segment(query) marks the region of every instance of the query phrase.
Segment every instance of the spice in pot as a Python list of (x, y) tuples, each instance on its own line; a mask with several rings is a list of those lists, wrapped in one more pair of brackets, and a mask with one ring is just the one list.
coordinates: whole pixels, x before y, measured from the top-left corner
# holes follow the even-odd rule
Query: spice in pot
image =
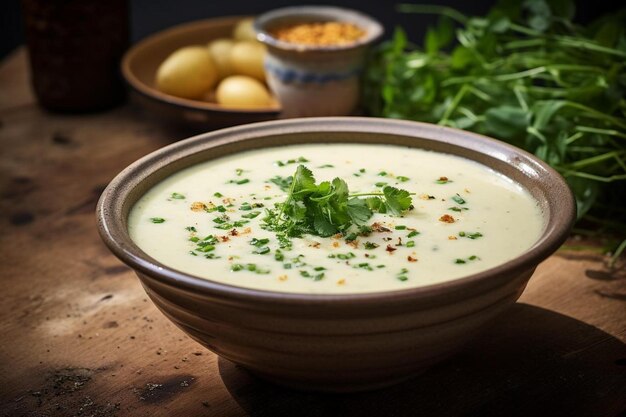
[(275, 38), (282, 41), (298, 44), (316, 46), (326, 46), (347, 45), (355, 42), (365, 34), (365, 31), (352, 23), (331, 21), (332, 22), (322, 22), (302, 23), (279, 27), (270, 31), (270, 34)]

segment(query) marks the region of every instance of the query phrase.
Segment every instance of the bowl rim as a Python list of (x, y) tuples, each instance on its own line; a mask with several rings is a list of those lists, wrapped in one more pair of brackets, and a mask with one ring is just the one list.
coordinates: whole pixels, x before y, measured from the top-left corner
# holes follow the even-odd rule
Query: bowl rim
[[(294, 51), (298, 52), (315, 51), (323, 52), (344, 51), (356, 49), (372, 43), (379, 39), (384, 34), (384, 28), (380, 22), (372, 17), (360, 11), (348, 8), (332, 6), (302, 5), (304, 6), (289, 6), (271, 10), (257, 16), (254, 21), (253, 26), (257, 34), (257, 39), (261, 42), (271, 47), (286, 51)], [(347, 17), (357, 18), (367, 23), (366, 32), (364, 36), (351, 43), (340, 45), (330, 45), (320, 46), (292, 43), (280, 40), (271, 35), (265, 28), (276, 19), (281, 19), (302, 17), (308, 14), (321, 14), (329, 16), (335, 16), (340, 20)]]
[[(438, 297), (448, 297), (453, 293), (465, 293), (487, 287), (503, 285), (515, 279), (522, 272), (532, 270), (555, 251), (566, 239), (575, 219), (576, 207), (573, 195), (564, 179), (553, 168), (530, 153), (498, 140), (458, 129), (411, 121), (365, 117), (318, 117), (259, 122), (222, 129), (198, 135), (166, 146), (142, 157), (124, 169), (110, 182), (99, 199), (96, 210), (99, 233), (107, 247), (123, 262), (138, 272), (169, 286), (226, 300), (263, 303), (276, 306), (283, 305), (330, 306), (339, 304), (364, 306), (384, 302), (413, 302)], [(530, 248), (515, 258), (489, 269), (449, 281), (399, 290), (359, 293), (335, 294), (314, 294), (283, 292), (240, 287), (209, 280), (179, 271), (163, 264), (146, 254), (131, 240), (122, 217), (125, 201), (134, 189), (151, 175), (176, 162), (212, 148), (243, 143), (243, 148), (234, 152), (250, 150), (245, 143), (254, 143), (255, 139), (274, 135), (330, 133), (376, 133), (420, 138), (467, 149), (506, 163), (518, 162), (518, 171), (546, 182), (545, 190), (549, 190), (554, 198), (548, 202), (551, 213), (544, 214), (545, 224), (542, 234)]]
[(261, 108), (228, 108), (215, 103), (177, 97), (161, 92), (154, 87), (142, 82), (135, 74), (132, 69), (132, 65), (138, 53), (144, 48), (158, 44), (165, 38), (193, 29), (204, 27), (210, 24), (235, 22), (239, 20), (254, 17), (249, 15), (233, 15), (192, 21), (179, 24), (151, 34), (132, 45), (124, 54), (120, 64), (120, 68), (123, 79), (130, 88), (143, 96), (159, 102), (163, 102), (186, 110), (240, 115), (271, 116), (278, 116), (281, 111), (280, 105)]

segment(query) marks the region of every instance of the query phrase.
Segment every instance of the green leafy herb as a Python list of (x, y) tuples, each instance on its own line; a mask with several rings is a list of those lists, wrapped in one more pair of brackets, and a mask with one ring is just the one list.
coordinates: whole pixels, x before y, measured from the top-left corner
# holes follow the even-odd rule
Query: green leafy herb
[(410, 178), (405, 176), (397, 176), (396, 179), (401, 182), (406, 182), (410, 180)]
[(218, 198), (224, 197), (222, 196), (224, 195), (219, 192), (215, 192), (213, 195)]
[(192, 226), (189, 226), (184, 229), (190, 232), (197, 232), (196, 228)]
[(186, 198), (185, 195), (175, 192), (174, 191), (171, 195), (171, 198), (174, 199), (184, 199)]
[(369, 242), (365, 242), (364, 246), (366, 250), (367, 249), (370, 250), (378, 248), (381, 245), (379, 245), (375, 243), (371, 242), (367, 241)]
[[(363, 104), (370, 115), (428, 122), (470, 130), (498, 138), (533, 153), (551, 165), (565, 177), (576, 198), (579, 218), (587, 218), (579, 225), (590, 233), (626, 233), (626, 210), (622, 207), (626, 197), (626, 105), (624, 99), (626, 88), (626, 15), (623, 9), (602, 17), (584, 27), (573, 22), (574, 3), (570, 0), (501, 1), (484, 16), (469, 17), (445, 6), (401, 4), (399, 10), (406, 13), (434, 13), (440, 15), (439, 23), (426, 32), (423, 48), (411, 43), (401, 29), (397, 30), (392, 40), (383, 44), (371, 54), (364, 82)], [(444, 176), (434, 182), (441, 184), (452, 182)]]
[(406, 247), (414, 247), (415, 245), (415, 241), (411, 240), (406, 242)]
[(421, 233), (415, 230), (413, 230), (406, 236), (409, 238), (415, 237), (416, 236), (420, 234)]
[[(411, 207), (411, 198), (409, 192), (388, 186), (384, 187), (382, 192), (350, 194), (347, 183), (339, 178), (317, 184), (312, 172), (303, 165), (299, 165), (293, 175), (286, 199), (283, 203), (276, 204), (274, 209), (268, 210), (264, 222), (264, 228), (276, 232), (278, 236), (289, 237), (299, 237), (306, 233), (326, 237), (339, 233), (344, 233), (349, 237), (348, 229), (352, 226), (362, 226), (370, 219), (374, 211), (387, 212), (393, 215), (400, 216)], [(374, 208), (368, 200), (358, 197), (367, 197), (376, 199)]]
[(166, 222), (165, 221), (165, 219), (160, 217), (153, 217), (149, 219), (152, 223), (158, 224)]

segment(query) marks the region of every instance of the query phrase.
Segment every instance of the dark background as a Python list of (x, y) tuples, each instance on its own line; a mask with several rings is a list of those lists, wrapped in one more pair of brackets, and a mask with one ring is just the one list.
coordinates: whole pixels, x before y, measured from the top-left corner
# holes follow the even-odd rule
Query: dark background
[[(136, 41), (152, 33), (179, 23), (206, 18), (231, 15), (257, 14), (272, 8), (300, 4), (312, 4), (318, 2), (306, 1), (298, 3), (284, 0), (219, 0), (129, 0), (131, 16), (131, 41)], [(385, 0), (340, 0), (332, 2), (333, 5), (357, 9), (373, 16), (380, 20), (385, 25), (387, 37), (391, 34), (396, 24), (404, 27), (411, 39), (420, 40), (426, 26), (436, 20), (431, 16), (401, 14), (394, 11), (394, 5), (403, 1)], [(24, 43), (20, 10), (20, 0), (0, 0), (0, 60), (19, 45)], [(621, 2), (603, 2), (577, 1), (577, 14), (576, 20), (582, 23), (588, 22), (608, 11), (616, 10)], [(422, 0), (415, 3), (449, 5), (468, 15), (483, 14), (494, 4), (494, 0), (473, 0), (468, 1), (452, 0), (441, 1), (431, 0)], [(48, 0), (52, 2), (63, 2), (72, 0)]]

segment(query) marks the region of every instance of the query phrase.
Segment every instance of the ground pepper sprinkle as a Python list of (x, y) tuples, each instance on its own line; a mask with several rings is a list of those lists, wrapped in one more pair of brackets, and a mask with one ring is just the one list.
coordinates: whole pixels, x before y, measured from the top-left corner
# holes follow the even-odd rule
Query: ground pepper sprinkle
[(343, 22), (316, 22), (314, 23), (303, 23), (280, 27), (270, 31), (270, 34), (275, 38), (286, 42), (305, 45), (316, 46), (323, 46), (344, 45), (356, 42), (359, 39), (366, 33), (363, 30), (354, 24)]

